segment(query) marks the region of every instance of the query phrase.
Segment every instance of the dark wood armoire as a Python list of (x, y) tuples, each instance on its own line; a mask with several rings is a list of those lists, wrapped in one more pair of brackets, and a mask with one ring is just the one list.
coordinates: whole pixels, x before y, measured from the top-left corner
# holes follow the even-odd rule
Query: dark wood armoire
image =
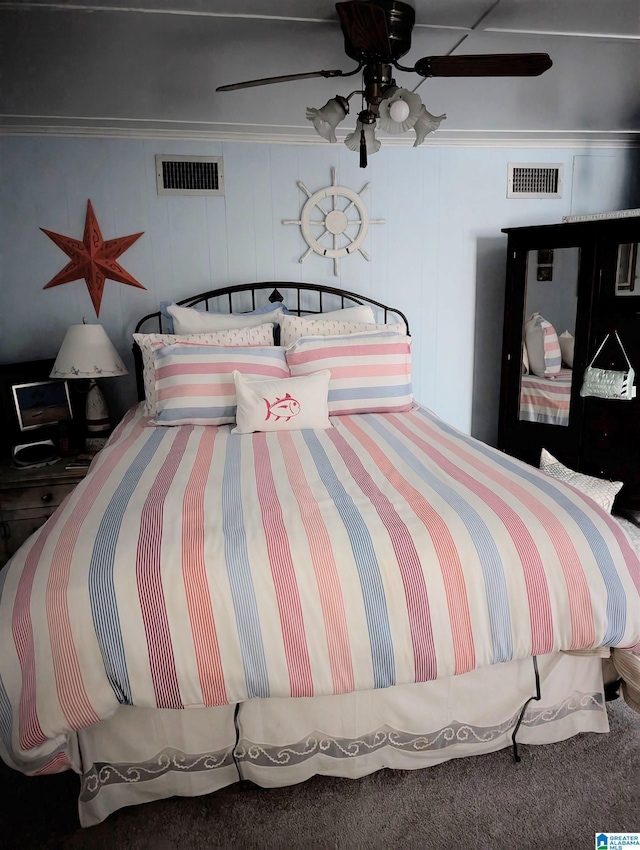
[[(616, 509), (640, 512), (640, 393), (631, 400), (608, 400), (580, 395), (584, 372), (608, 332), (612, 334), (594, 365), (601, 368), (626, 369), (626, 362), (612, 332), (617, 331), (636, 374), (636, 386), (640, 381), (640, 215), (527, 227), (507, 228), (508, 247), (498, 443), (499, 448), (537, 467), (542, 447), (567, 466), (587, 474), (625, 482), (616, 500)], [(569, 374), (565, 418), (560, 425), (534, 420), (525, 403), (523, 384), (523, 345), (526, 319), (537, 312), (555, 328), (558, 335), (568, 332), (574, 339), (573, 363)]]

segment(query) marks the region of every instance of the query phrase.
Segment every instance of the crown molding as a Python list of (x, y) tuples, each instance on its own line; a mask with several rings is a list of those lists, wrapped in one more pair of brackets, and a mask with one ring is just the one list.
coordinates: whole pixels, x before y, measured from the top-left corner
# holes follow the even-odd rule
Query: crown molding
[[(36, 136), (90, 138), (127, 138), (307, 145), (327, 145), (331, 143), (318, 137), (311, 127), (176, 121), (159, 121), (136, 119), (97, 118), (93, 119), (57, 116), (30, 116), (0, 115), (0, 136)], [(521, 147), (554, 148), (584, 147), (595, 148), (640, 148), (640, 130), (619, 129), (586, 131), (569, 129), (557, 130), (458, 129), (442, 128), (429, 136), (421, 147)], [(413, 147), (414, 135), (390, 136), (380, 132), (379, 137), (384, 147)], [(342, 142), (350, 130), (344, 130), (338, 137), (338, 142)]]

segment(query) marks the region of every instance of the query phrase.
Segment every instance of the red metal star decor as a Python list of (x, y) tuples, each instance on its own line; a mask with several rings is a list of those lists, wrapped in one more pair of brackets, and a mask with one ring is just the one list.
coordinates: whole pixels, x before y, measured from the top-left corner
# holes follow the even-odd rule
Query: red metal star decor
[(144, 233), (139, 233), (104, 241), (90, 200), (88, 199), (83, 242), (78, 240), (40, 228), (50, 239), (72, 259), (43, 289), (49, 288), (84, 278), (97, 316), (99, 315), (105, 280), (108, 279), (139, 288), (147, 289), (133, 277), (115, 261), (122, 254)]

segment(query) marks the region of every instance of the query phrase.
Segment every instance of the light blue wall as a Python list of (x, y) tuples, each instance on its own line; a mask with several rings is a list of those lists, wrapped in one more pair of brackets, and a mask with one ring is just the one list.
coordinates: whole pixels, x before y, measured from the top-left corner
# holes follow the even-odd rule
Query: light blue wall
[[(260, 280), (306, 280), (351, 289), (405, 311), (413, 333), (415, 397), (456, 426), (490, 441), (495, 439), (497, 413), (506, 238), (501, 227), (560, 222), (562, 215), (628, 207), (631, 153), (623, 149), (593, 150), (425, 146), (419, 149), (383, 146), (365, 171), (359, 169), (357, 155), (340, 146), (165, 141), (153, 139), (6, 137), (0, 139), (0, 362), (54, 357), (69, 323), (96, 319), (84, 280), (43, 291), (43, 287), (69, 260), (38, 228), (43, 228), (82, 239), (87, 199), (91, 199), (105, 240), (144, 230), (144, 235), (120, 259), (121, 265), (146, 287), (145, 291), (107, 280), (99, 320), (131, 368), (130, 337), (138, 318), (157, 309), (161, 300), (177, 299), (224, 284)], [(283, 219), (298, 219), (305, 197), (296, 184), (301, 179), (311, 192), (330, 184), (332, 167), (338, 167), (338, 183), (359, 191), (368, 181), (372, 184), (364, 196), (371, 218), (385, 218), (385, 224), (371, 226), (365, 246), (371, 261), (358, 254), (340, 261), (340, 277), (334, 277), (332, 262), (313, 255), (302, 265), (298, 261), (306, 248), (298, 228), (281, 224)], [(202, 198), (157, 196), (154, 154), (223, 155), (226, 196)], [(564, 197), (560, 200), (508, 200), (506, 194), (508, 162), (564, 162)], [(133, 375), (105, 382), (106, 390), (119, 414), (135, 400)]]

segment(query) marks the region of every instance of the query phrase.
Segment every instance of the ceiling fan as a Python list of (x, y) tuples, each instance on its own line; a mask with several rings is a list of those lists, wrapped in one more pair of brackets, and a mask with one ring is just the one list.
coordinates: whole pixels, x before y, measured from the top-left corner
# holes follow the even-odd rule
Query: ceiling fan
[(362, 72), (362, 88), (344, 97), (338, 94), (320, 109), (307, 108), (307, 117), (320, 135), (332, 142), (336, 141), (335, 128), (349, 113), (349, 100), (356, 94), (362, 95), (364, 109), (359, 112), (355, 131), (345, 138), (345, 144), (353, 150), (360, 149), (360, 167), (367, 167), (367, 154), (377, 151), (381, 145), (374, 133), (377, 123), (385, 132), (400, 133), (413, 128), (417, 136), (413, 146), (421, 144), (427, 134), (435, 130), (446, 116), (432, 116), (414, 92), (397, 86), (392, 76), (393, 68), (405, 72), (415, 72), (423, 78), (443, 77), (500, 76), (538, 76), (550, 68), (553, 63), (547, 53), (531, 53), (431, 56), (420, 59), (412, 66), (403, 66), (398, 61), (411, 48), (411, 35), (415, 22), (415, 12), (411, 6), (399, 0), (347, 0), (336, 3), (347, 55), (359, 64), (351, 71), (327, 70), (256, 79), (218, 87), (215, 91), (232, 91), (244, 88), (318, 77), (347, 77)]

